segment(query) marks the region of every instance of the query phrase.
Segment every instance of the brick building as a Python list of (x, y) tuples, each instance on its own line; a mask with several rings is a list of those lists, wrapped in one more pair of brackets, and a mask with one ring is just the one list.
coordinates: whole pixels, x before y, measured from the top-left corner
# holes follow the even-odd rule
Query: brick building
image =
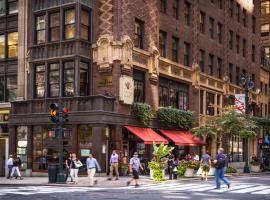
[[(196, 111), (200, 124), (204, 123), (204, 115), (219, 115), (222, 107), (231, 103), (234, 95), (244, 92), (239, 83), (240, 76), (244, 74), (252, 79), (255, 85), (254, 91), (250, 91), (253, 115), (259, 114), (260, 99), (256, 90), (260, 85), (260, 19), (260, 4), (258, 0), (251, 1), (221, 0), (116, 0), (97, 0), (93, 1), (77, 0), (48, 1), (44, 0), (31, 1), (21, 0), (19, 5), (19, 25), (19, 33), (24, 36), (19, 38), (19, 45), (24, 46), (24, 52), (19, 53), (17, 101), (12, 103), (9, 125), (9, 149), (11, 153), (18, 153), (22, 158), (27, 173), (32, 174), (46, 171), (47, 164), (58, 159), (57, 140), (49, 137), (49, 132), (54, 126), (49, 120), (48, 112), (50, 103), (58, 102), (70, 108), (70, 120), (66, 127), (68, 133), (64, 144), (65, 152), (76, 152), (82, 159), (91, 151), (100, 162), (104, 172), (108, 167), (108, 158), (111, 151), (116, 149), (129, 158), (134, 151), (139, 151), (141, 156), (149, 159), (151, 155), (151, 147), (135, 130), (144, 131), (173, 143), (158, 131), (160, 124), (154, 119), (148, 129), (133, 116), (131, 107), (134, 102), (144, 102), (156, 109), (169, 106)], [(240, 138), (235, 137), (229, 142), (233, 145), (229, 154), (232, 162), (243, 162), (243, 145)], [(206, 138), (207, 148), (215, 155), (217, 147), (216, 138)], [(192, 147), (178, 147), (177, 150), (182, 153), (195, 151), (199, 152), (200, 148)], [(257, 152), (256, 142), (250, 141), (250, 154)]]

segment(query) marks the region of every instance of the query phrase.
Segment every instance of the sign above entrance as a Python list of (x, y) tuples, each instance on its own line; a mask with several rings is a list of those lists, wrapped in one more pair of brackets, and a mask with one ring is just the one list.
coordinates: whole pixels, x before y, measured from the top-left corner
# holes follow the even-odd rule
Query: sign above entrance
[(120, 101), (122, 101), (122, 103), (131, 105), (132, 103), (133, 105), (134, 95), (134, 81), (132, 77), (124, 75), (123, 74), (120, 78), (119, 83), (119, 91)]

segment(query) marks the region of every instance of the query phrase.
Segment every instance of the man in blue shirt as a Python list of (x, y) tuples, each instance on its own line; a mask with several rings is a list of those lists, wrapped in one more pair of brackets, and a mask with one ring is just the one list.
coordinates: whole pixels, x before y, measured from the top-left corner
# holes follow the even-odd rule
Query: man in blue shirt
[(94, 180), (94, 175), (95, 177), (96, 170), (101, 171), (101, 170), (100, 166), (95, 158), (94, 159), (92, 154), (89, 154), (89, 156), (86, 161), (87, 170), (89, 179), (90, 180), (90, 184), (91, 188), (95, 183), (95, 185), (97, 184), (97, 180)]
[(109, 176), (108, 180), (112, 180), (114, 170), (116, 175), (116, 180), (120, 179), (119, 178), (119, 173), (118, 169), (119, 157), (117, 153), (116, 154), (116, 150), (113, 150), (113, 151), (110, 158), (110, 178)]

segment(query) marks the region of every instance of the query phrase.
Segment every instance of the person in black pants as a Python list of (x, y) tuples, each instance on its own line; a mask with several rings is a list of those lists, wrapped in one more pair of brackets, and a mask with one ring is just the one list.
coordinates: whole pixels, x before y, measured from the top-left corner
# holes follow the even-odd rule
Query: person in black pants
[(167, 159), (168, 168), (169, 178), (171, 181), (172, 179), (174, 165), (174, 156), (171, 150), (170, 153)]

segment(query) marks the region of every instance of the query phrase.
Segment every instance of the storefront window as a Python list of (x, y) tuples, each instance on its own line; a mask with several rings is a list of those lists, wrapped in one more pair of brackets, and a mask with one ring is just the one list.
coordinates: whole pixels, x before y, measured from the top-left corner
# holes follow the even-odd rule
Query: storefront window
[(5, 89), (5, 83), (4, 76), (1, 76), (0, 79), (0, 102), (4, 102), (5, 100), (5, 95), (4, 97)]
[(73, 96), (74, 94), (74, 62), (65, 62), (64, 65), (64, 96)]
[(88, 86), (89, 82), (88, 80), (89, 74), (89, 70), (88, 63), (80, 62), (80, 96), (84, 96), (88, 95)]
[(6, 58), (5, 57), (5, 35), (0, 35), (0, 59)]
[(22, 169), (24, 170), (27, 169), (27, 150), (28, 144), (27, 140), (28, 134), (28, 130), (26, 126), (21, 126), (17, 127), (17, 154), (20, 158), (22, 162), (21, 170)]
[(15, 101), (17, 96), (17, 76), (7, 76), (7, 85), (6, 83), (7, 87), (6, 90), (7, 100), (10, 102)]
[(7, 0), (0, 0), (0, 16), (6, 15), (5, 14), (6, 10), (5, 1)]
[(17, 57), (17, 53), (18, 39), (18, 32), (12, 32), (14, 33), (9, 33), (8, 36), (8, 58), (12, 58)]
[(18, 4), (17, 0), (8, 0), (8, 14), (11, 14), (18, 13)]
[(206, 114), (209, 115), (214, 115), (214, 107), (213, 107), (215, 102), (214, 97), (215, 99), (215, 95), (211, 93), (208, 93), (207, 91), (206, 96)]
[(36, 40), (37, 44), (45, 43), (45, 35), (46, 31), (45, 20), (45, 15), (40, 15), (42, 16), (37, 16), (36, 19)]
[(60, 38), (60, 13), (54, 13), (50, 14), (50, 41), (58, 41)]
[(230, 157), (230, 162), (242, 162), (243, 160), (243, 140), (238, 136), (232, 136), (230, 140), (230, 154), (229, 159)]
[[(59, 147), (58, 132), (48, 127), (34, 126), (33, 129), (33, 170), (38, 171), (47, 170), (48, 168), (48, 164), (53, 163), (58, 163), (59, 161)], [(71, 152), (72, 146), (71, 147), (70, 129), (65, 131), (69, 134), (64, 134), (64, 158), (66, 157), (69, 152)]]
[(38, 65), (37, 67), (36, 65), (35, 72), (35, 97), (40, 98), (44, 97), (45, 93), (45, 66), (43, 65)]
[(87, 125), (80, 125), (78, 129), (78, 133), (79, 151), (79, 156), (82, 157), (87, 157), (88, 155), (91, 151), (93, 143), (92, 127)]
[(65, 39), (70, 39), (75, 37), (75, 9), (70, 9), (65, 11)]
[(49, 97), (55, 97), (59, 96), (60, 87), (59, 84), (60, 84), (59, 79), (60, 75), (59, 68), (59, 63), (53, 63), (55, 64), (50, 64), (49, 67)]
[(89, 40), (89, 12), (84, 10), (82, 10), (81, 15), (81, 38), (87, 40)]

